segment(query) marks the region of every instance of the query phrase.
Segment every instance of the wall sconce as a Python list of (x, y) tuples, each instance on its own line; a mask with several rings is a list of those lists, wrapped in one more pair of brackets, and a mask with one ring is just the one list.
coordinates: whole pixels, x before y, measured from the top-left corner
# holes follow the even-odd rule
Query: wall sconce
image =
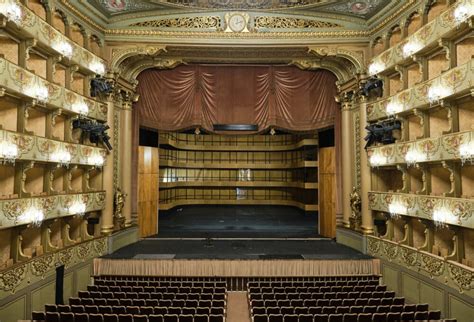
[(103, 156), (97, 153), (98, 154), (93, 155), (88, 158), (88, 163), (96, 167), (101, 167), (103, 166), (105, 161)]
[(370, 75), (375, 75), (384, 70), (386, 65), (380, 62), (373, 62), (369, 65), (369, 69), (368, 70)]
[(30, 206), (22, 215), (18, 217), (20, 220), (31, 224), (32, 226), (37, 227), (41, 226), (41, 224), (44, 219), (44, 215), (43, 210), (38, 209), (36, 206)]
[(393, 115), (402, 112), (404, 109), (404, 105), (396, 101), (395, 101), (388, 103), (386, 107), (386, 113), (389, 115)]
[(414, 54), (423, 48), (424, 45), (418, 40), (416, 39), (412, 39), (412, 40), (406, 43), (402, 48), (404, 57), (406, 58), (413, 55)]
[(401, 214), (402, 215), (407, 215), (408, 210), (407, 206), (400, 201), (394, 201), (389, 204), (389, 212), (391, 217), (394, 218), (399, 218)]
[(416, 163), (423, 162), (427, 160), (427, 156), (425, 154), (418, 151), (417, 151), (415, 147), (411, 147), (410, 149), (405, 156), (405, 160), (408, 166), (415, 165)]
[(59, 52), (60, 53), (64, 56), (70, 59), (73, 55), (73, 48), (71, 44), (67, 41), (61, 39), (57, 41), (56, 41), (52, 44), (52, 48)]
[(456, 217), (454, 215), (450, 210), (445, 207), (438, 207), (433, 210), (433, 214), (432, 217), (436, 227), (439, 228), (446, 227), (448, 222), (451, 222), (456, 221)]
[(387, 159), (388, 158), (384, 157), (378, 153), (375, 153), (370, 157), (369, 162), (372, 167), (377, 167), (383, 165), (384, 165), (387, 163)]
[(101, 62), (97, 60), (91, 62), (90, 67), (89, 65), (90, 70), (94, 71), (96, 74), (103, 75), (105, 74), (105, 65)]
[(52, 160), (51, 161), (59, 163), (59, 166), (63, 166), (68, 167), (71, 161), (71, 155), (69, 151), (62, 149), (60, 149), (52, 154), (50, 158)]
[(459, 148), (459, 152), (462, 164), (463, 166), (466, 161), (470, 161), (472, 163), (474, 160), (474, 141), (469, 141), (471, 142), (461, 144)]
[(45, 102), (48, 98), (49, 96), (49, 92), (48, 87), (43, 84), (39, 79), (33, 79), (33, 80), (30, 85), (27, 86), (25, 90), (25, 94), (38, 100), (41, 102)]
[(430, 103), (435, 103), (444, 98), (451, 95), (453, 93), (452, 89), (446, 86), (442, 86), (441, 84), (437, 84), (431, 86), (428, 91), (428, 99)]
[(3, 138), (0, 142), (0, 157), (2, 160), (3, 158), (2, 163), (11, 163), (13, 164), (18, 155), (18, 149), (17, 145)]
[(83, 101), (81, 100), (76, 102), (71, 105), (71, 109), (75, 112), (81, 115), (87, 115), (89, 112), (89, 108), (87, 104)]
[(455, 21), (459, 24), (465, 21), (474, 14), (474, 8), (473, 4), (466, 3), (458, 5), (454, 12), (454, 17)]
[(0, 13), (7, 17), (8, 20), (18, 24), (21, 22), (22, 18), (22, 12), (21, 8), (18, 3), (14, 0), (4, 0), (0, 2)]
[(85, 214), (86, 210), (86, 204), (83, 202), (79, 201), (75, 201), (68, 209), (69, 214), (73, 215), (77, 215), (82, 216)]

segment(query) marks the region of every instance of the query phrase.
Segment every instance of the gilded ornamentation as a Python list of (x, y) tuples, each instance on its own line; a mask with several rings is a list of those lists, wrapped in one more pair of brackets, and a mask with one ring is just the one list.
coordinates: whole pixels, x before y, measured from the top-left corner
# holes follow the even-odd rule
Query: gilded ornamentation
[(307, 29), (330, 28), (341, 28), (342, 25), (330, 22), (315, 20), (296, 18), (289, 17), (271, 16), (258, 16), (254, 18), (254, 24), (256, 29), (262, 28), (279, 29)]
[(148, 21), (139, 22), (129, 25), (132, 27), (163, 28), (176, 28), (197, 29), (216, 28), (220, 28), (221, 24), (221, 20), (219, 16), (198, 16), (194, 17), (181, 17), (175, 18), (154, 20)]
[(434, 256), (430, 254), (420, 253), (420, 256), (421, 268), (425, 269), (432, 277), (435, 276), (439, 276), (443, 274), (444, 270), (444, 262), (442, 259), (435, 257)]
[(66, 268), (68, 268), (73, 260), (74, 258), (74, 252), (72, 247), (62, 250), (58, 252), (58, 261), (61, 265), (65, 265)]
[(36, 276), (41, 276), (43, 279), (45, 275), (51, 268), (55, 267), (54, 266), (54, 254), (48, 254), (44, 256), (42, 256), (31, 262), (31, 268), (32, 274)]
[[(26, 200), (22, 199), (23, 200), (8, 201), (3, 204), (3, 214), (6, 218), (11, 220), (15, 222), (17, 221), (18, 217), (26, 211), (27, 205)], [(4, 223), (1, 225), (5, 225)]]
[(14, 292), (17, 286), (22, 282), (25, 277), (26, 273), (26, 265), (21, 265), (13, 268), (2, 273), (0, 273), (0, 290), (7, 291), (7, 292), (11, 291)]
[(102, 255), (106, 253), (107, 249), (107, 240), (106, 238), (102, 238), (102, 239), (95, 240), (94, 245), (94, 249), (95, 249), (97, 253)]
[(368, 244), (367, 245), (369, 254), (374, 255), (378, 254), (380, 249), (380, 244), (378, 240), (372, 238), (368, 238), (367, 241)]
[(388, 257), (389, 260), (393, 260), (397, 257), (398, 249), (396, 245), (389, 243), (383, 243), (383, 250), (384, 254)]
[(76, 249), (77, 249), (77, 254), (78, 258), (82, 260), (88, 257), (89, 254), (91, 250), (90, 247), (91, 246), (90, 243), (83, 243), (79, 245), (78, 245)]
[(411, 266), (416, 266), (418, 262), (418, 258), (417, 253), (415, 250), (413, 250), (406, 248), (401, 248), (400, 250), (400, 254), (401, 258), (406, 265)]
[(474, 272), (468, 270), (461, 267), (448, 262), (447, 267), (448, 265), (448, 270), (451, 277), (456, 283), (458, 285), (459, 285), (461, 291), (464, 290), (469, 290), (473, 288), (474, 278)]

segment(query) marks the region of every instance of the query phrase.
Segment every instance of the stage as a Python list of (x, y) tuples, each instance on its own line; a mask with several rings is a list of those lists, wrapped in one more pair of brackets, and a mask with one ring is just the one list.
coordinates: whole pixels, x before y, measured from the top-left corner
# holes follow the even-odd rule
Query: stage
[(194, 206), (180, 207), (167, 211), (159, 211), (159, 234), (155, 237), (180, 238), (293, 238), (318, 238), (318, 217), (316, 213), (307, 213), (295, 207), (283, 206), (236, 206), (208, 205), (206, 206)]
[(297, 240), (293, 239), (262, 239), (258, 240), (240, 239), (220, 239), (216, 240), (196, 239), (144, 239), (108, 255), (94, 260), (94, 275), (121, 275), (176, 276), (243, 278), (260, 277), (291, 277), (366, 275), (380, 275), (380, 261), (339, 244), (332, 240), (322, 239)]

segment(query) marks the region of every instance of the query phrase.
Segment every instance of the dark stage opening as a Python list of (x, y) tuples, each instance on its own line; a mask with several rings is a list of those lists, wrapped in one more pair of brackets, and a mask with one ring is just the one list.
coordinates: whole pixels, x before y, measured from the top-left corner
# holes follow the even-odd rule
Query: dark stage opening
[(201, 206), (187, 206), (174, 208), (166, 211), (159, 211), (159, 235), (152, 237), (167, 238), (315, 238), (319, 237), (318, 232), (318, 217), (316, 212), (306, 212), (295, 207), (283, 206), (246, 206), (205, 205)]

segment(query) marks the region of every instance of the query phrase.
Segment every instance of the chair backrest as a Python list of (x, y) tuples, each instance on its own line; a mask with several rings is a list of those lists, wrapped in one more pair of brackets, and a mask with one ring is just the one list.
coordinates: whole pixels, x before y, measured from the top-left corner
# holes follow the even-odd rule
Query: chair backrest
[(46, 312), (38, 311), (33, 311), (32, 314), (32, 320), (35, 320), (44, 321), (46, 316), (45, 313)]
[(89, 316), (89, 322), (102, 322), (104, 321), (103, 319), (103, 315), (101, 314), (91, 313), (87, 315)]
[(269, 317), (268, 321), (271, 322), (283, 322), (283, 315), (279, 314), (270, 314)]
[(194, 317), (194, 322), (208, 322), (208, 316), (206, 315), (199, 314), (195, 314)]
[(118, 317), (118, 321), (121, 322), (133, 322), (134, 320), (134, 318), (132, 314), (119, 314)]
[(307, 314), (300, 314), (298, 317), (298, 321), (301, 322), (313, 322), (313, 315)]
[(148, 321), (151, 322), (163, 322), (164, 320), (163, 315), (159, 315), (153, 314), (148, 316)]
[(346, 322), (357, 322), (358, 318), (358, 315), (355, 313), (345, 313), (343, 316), (343, 321)]
[(286, 322), (298, 322), (298, 315), (292, 314), (285, 314), (287, 315), (283, 315), (283, 321)]
[(118, 319), (118, 315), (116, 314), (102, 314), (104, 322), (116, 322), (120, 321)]
[(178, 315), (174, 314), (168, 314), (164, 315), (164, 322), (178, 322)]
[(253, 322), (268, 322), (268, 316), (265, 314), (257, 314), (253, 315)]
[(329, 322), (343, 322), (343, 314), (330, 314), (329, 317)]
[(179, 317), (179, 321), (182, 322), (193, 322), (193, 315), (180, 315)]
[(358, 316), (358, 322), (372, 322), (372, 314), (368, 313), (359, 313)]
[(74, 313), (74, 322), (89, 322), (89, 315), (86, 313)]

